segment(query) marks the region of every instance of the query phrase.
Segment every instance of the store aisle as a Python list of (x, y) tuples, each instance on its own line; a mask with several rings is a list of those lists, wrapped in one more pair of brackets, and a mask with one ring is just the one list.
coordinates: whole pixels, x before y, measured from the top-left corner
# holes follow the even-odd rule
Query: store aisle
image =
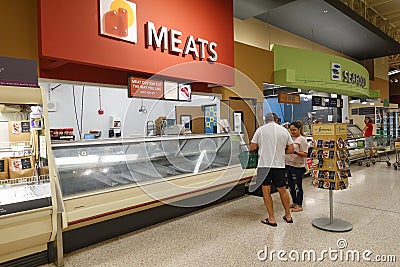
[[(319, 230), (310, 224), (315, 217), (329, 217), (328, 191), (315, 189), (310, 186), (311, 178), (306, 178), (304, 182), (305, 192), (304, 212), (293, 214), (294, 224), (287, 224), (282, 220), (283, 211), (278, 194), (273, 195), (278, 227), (274, 228), (260, 223), (260, 219), (266, 214), (262, 199), (254, 196), (247, 196), (132, 233), (65, 255), (65, 267), (80, 266), (253, 266), (287, 266), (291, 265), (322, 266), (396, 266), (396, 263), (368, 263), (361, 258), (364, 251), (368, 250), (373, 254), (365, 254), (374, 260), (377, 255), (395, 255), (398, 263), (400, 260), (399, 242), (400, 238), (400, 172), (382, 162), (369, 168), (352, 165), (353, 177), (350, 181), (353, 186), (348, 190), (334, 192), (334, 217), (353, 223), (353, 230), (345, 233), (332, 233)], [(331, 260), (328, 253), (324, 253), (324, 261), (309, 261), (295, 262), (296, 253), (302, 254), (304, 250), (314, 250), (318, 259), (324, 250), (339, 250), (330, 254), (332, 259), (339, 255), (338, 260)], [(277, 254), (273, 254), (273, 261), (257, 259), (265, 257), (265, 253), (257, 253), (267, 248), (269, 254), (273, 250), (284, 250), (287, 254), (282, 256), (289, 260), (285, 263), (279, 260)], [(360, 256), (360, 261), (345, 261), (346, 257), (352, 259), (358, 252)], [(344, 261), (339, 261), (342, 253)], [(339, 249), (343, 244), (348, 246)]]

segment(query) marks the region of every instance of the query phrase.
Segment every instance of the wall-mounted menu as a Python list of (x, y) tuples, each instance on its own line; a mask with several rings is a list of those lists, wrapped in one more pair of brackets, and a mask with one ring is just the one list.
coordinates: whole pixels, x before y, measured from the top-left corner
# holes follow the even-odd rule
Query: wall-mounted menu
[(133, 77), (129, 77), (128, 84), (128, 98), (143, 98), (160, 99), (180, 101), (191, 101), (192, 89), (191, 84), (187, 83), (180, 83), (172, 81), (165, 81), (135, 77), (131, 76)]
[(163, 81), (134, 77), (129, 77), (128, 92), (128, 97), (133, 98), (131, 97), (143, 98), (162, 99), (163, 97), (164, 90), (163, 85)]

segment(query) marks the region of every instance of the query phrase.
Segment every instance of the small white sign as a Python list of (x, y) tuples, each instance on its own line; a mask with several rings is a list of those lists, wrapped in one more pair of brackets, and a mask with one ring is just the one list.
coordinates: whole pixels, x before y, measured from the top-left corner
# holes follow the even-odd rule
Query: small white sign
[(189, 84), (179, 84), (179, 100), (186, 101), (191, 101), (191, 85)]
[(178, 100), (178, 84), (177, 82), (169, 81), (164, 81), (164, 98), (168, 100)]

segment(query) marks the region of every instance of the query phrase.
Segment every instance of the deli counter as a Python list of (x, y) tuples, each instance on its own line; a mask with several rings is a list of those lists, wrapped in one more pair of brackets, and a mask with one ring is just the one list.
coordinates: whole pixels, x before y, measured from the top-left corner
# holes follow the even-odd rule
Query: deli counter
[[(44, 110), (40, 120), (43, 124), (42, 130), (34, 131), (28, 128), (23, 140), (8, 140), (13, 131), (9, 123), (18, 119), (15, 113), (0, 113), (3, 119), (1, 124), (4, 134), (0, 143), (0, 235), (0, 266), (35, 266), (55, 261), (59, 267), (63, 265), (63, 254), (93, 244), (198, 210), (205, 207), (245, 195), (247, 182), (254, 176), (255, 169), (242, 169), (239, 158), (243, 143), (242, 135), (238, 133), (189, 135), (168, 135), (153, 137), (100, 139), (79, 141), (56, 141), (52, 143), (48, 118), (46, 98), (44, 88), (18, 88), (18, 94), (13, 93), (15, 87), (0, 87), (2, 110), (11, 109), (12, 105), (18, 104), (26, 108), (41, 106)], [(23, 121), (30, 113), (24, 110), (19, 120)]]
[(242, 136), (237, 133), (226, 134), (186, 135), (96, 140), (90, 140), (52, 144), (52, 149), (63, 201), (64, 251), (68, 252), (119, 235), (187, 213), (212, 204), (234, 198), (245, 194), (245, 184), (254, 174), (255, 169), (242, 169), (238, 158), (243, 144)]

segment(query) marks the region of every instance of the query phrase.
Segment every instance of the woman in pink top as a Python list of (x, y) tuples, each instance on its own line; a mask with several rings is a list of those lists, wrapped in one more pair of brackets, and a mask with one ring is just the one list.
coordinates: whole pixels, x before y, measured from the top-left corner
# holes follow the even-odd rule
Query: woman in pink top
[(294, 154), (287, 154), (285, 163), (288, 182), (289, 188), (293, 203), (291, 206), (293, 212), (299, 212), (303, 210), (302, 205), (303, 199), (303, 195), (302, 180), (306, 170), (305, 166), (306, 162), (306, 158), (308, 153), (308, 146), (306, 138), (303, 135), (303, 124), (299, 121), (295, 121), (290, 124), (290, 132), (292, 137), (294, 148)]

